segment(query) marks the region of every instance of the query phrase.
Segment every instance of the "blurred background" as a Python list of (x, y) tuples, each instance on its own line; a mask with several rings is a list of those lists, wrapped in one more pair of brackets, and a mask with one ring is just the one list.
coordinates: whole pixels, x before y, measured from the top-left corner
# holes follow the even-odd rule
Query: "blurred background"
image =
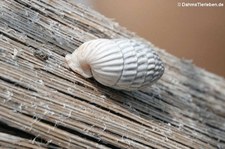
[[(145, 0), (76, 0), (76, 2), (81, 3), (96, 10), (106, 16), (113, 19), (122, 26), (153, 43), (155, 45), (178, 57), (193, 60), (193, 63), (200, 67), (224, 77), (225, 77), (225, 1), (221, 0)], [(223, 3), (224, 7), (178, 7), (178, 2), (200, 2)]]

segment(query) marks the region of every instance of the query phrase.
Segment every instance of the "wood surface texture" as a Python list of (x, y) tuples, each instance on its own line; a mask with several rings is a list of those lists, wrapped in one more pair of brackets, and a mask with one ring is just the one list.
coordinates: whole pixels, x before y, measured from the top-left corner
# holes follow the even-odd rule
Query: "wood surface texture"
[(200, 149), (225, 149), (225, 80), (222, 78), (197, 67), (190, 61), (178, 58), (161, 49), (154, 47), (165, 64), (166, 69), (162, 78), (147, 91), (140, 91), (128, 92), (115, 90), (104, 86), (92, 79), (85, 79), (75, 73), (66, 66), (64, 58), (66, 54), (71, 53), (84, 42), (92, 39), (101, 38), (141, 38), (95, 11), (80, 5), (75, 4), (68, 0), (0, 0), (0, 148), (7, 148), (108, 148), (154, 148), (187, 149), (191, 148)]

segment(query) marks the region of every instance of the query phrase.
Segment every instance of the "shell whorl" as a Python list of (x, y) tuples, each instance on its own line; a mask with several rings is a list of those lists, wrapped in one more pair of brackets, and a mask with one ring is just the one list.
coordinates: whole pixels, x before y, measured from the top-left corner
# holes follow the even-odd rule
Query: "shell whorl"
[(162, 76), (164, 71), (164, 67), (162, 62), (159, 57), (153, 49), (147, 44), (141, 41), (133, 39), (111, 39), (113, 40), (105, 39), (96, 39), (84, 43), (70, 55), (66, 55), (66, 60), (70, 68), (81, 75), (87, 78), (94, 77), (98, 82), (102, 84), (116, 89), (129, 90), (136, 90), (144, 88), (151, 85), (152, 83), (156, 81)]

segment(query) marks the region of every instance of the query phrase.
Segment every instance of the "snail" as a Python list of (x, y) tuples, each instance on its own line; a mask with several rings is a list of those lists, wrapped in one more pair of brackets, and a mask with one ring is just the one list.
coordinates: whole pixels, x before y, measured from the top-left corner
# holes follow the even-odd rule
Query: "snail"
[(140, 90), (148, 87), (162, 76), (164, 72), (164, 66), (162, 62), (159, 57), (150, 45), (140, 40), (134, 39), (95, 39), (84, 43), (79, 47), (71, 54), (66, 55), (65, 59), (69, 67), (75, 72), (79, 74), (85, 78), (89, 78), (93, 77), (100, 83), (104, 85), (115, 89), (126, 90), (130, 91), (133, 90)]

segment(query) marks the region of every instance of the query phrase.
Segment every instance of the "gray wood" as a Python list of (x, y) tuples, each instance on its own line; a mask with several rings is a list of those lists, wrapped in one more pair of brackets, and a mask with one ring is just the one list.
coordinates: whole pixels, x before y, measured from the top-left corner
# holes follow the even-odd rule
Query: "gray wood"
[(71, 53), (85, 41), (98, 38), (141, 38), (95, 11), (73, 3), (68, 0), (41, 0), (37, 1), (23, 0), (1, 0), (0, 5), (0, 147), (41, 148), (169, 148), (173, 149), (188, 148), (225, 148), (225, 80), (220, 77), (197, 67), (188, 60), (180, 59), (159, 48), (154, 47), (164, 62), (166, 67), (164, 76), (146, 92), (137, 91), (133, 92), (118, 91), (102, 86), (93, 79), (85, 79), (70, 70), (65, 64), (64, 57), (67, 53)]

